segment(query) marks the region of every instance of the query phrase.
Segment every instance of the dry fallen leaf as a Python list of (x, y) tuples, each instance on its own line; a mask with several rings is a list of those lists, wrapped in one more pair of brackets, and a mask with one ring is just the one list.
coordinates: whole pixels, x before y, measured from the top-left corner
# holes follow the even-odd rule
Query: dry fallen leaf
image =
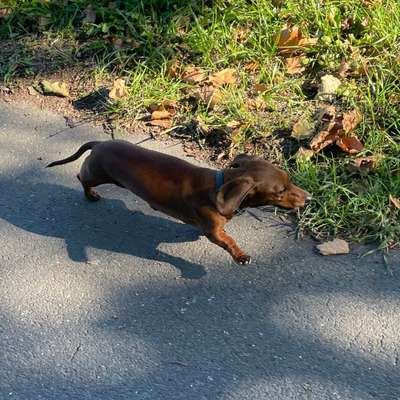
[(350, 69), (350, 66), (348, 62), (343, 58), (339, 67), (338, 74), (341, 78), (345, 78), (347, 75)]
[(299, 56), (297, 57), (290, 57), (286, 59), (286, 63), (287, 73), (291, 75), (296, 74), (303, 72), (306, 68), (302, 65), (302, 61), (303, 57)]
[(11, 14), (12, 12), (12, 8), (10, 7), (6, 7), (4, 8), (0, 8), (0, 18), (3, 18)]
[(330, 132), (326, 130), (319, 132), (317, 136), (314, 137), (310, 143), (310, 147), (314, 152), (318, 152), (329, 145), (334, 143), (338, 137), (337, 134), (333, 134)]
[(288, 27), (286, 24), (282, 29), (276, 36), (276, 42), (280, 53), (287, 56), (299, 49), (298, 48), (299, 42), (302, 38), (301, 33), (298, 26)]
[(341, 84), (341, 81), (337, 78), (332, 75), (327, 75), (321, 76), (321, 81), (318, 92), (317, 97), (316, 95), (317, 100), (328, 101), (332, 101), (334, 98), (337, 91)]
[(275, 39), (281, 55), (287, 57), (305, 47), (315, 46), (318, 42), (318, 38), (303, 38), (298, 26), (288, 27), (286, 24), (278, 34), (277, 34)]
[(354, 23), (353, 19), (349, 17), (349, 18), (344, 19), (341, 24), (341, 27), (342, 31), (346, 31), (350, 29), (353, 25)]
[(362, 119), (362, 115), (358, 110), (354, 109), (354, 110), (347, 112), (343, 113), (343, 128), (346, 133), (347, 133), (355, 129), (361, 121)]
[(245, 104), (248, 109), (254, 111), (262, 111), (266, 109), (267, 107), (265, 101), (259, 98), (254, 98), (256, 99), (247, 99), (246, 103)]
[(181, 70), (182, 70), (182, 66), (179, 60), (178, 60), (175, 59), (167, 63), (167, 75), (171, 77), (171, 78), (175, 78), (179, 76), (180, 76)]
[(236, 83), (236, 73), (234, 69), (232, 68), (228, 68), (223, 70), (222, 70), (213, 74), (210, 76), (210, 80), (214, 86), (220, 86), (224, 84), (232, 84)]
[(229, 121), (226, 125), (229, 129), (235, 129), (241, 126), (243, 124), (239, 121), (235, 120), (233, 120)]
[(295, 157), (297, 160), (301, 160), (303, 161), (311, 159), (315, 153), (311, 149), (307, 149), (303, 147), (300, 147), (297, 152), (296, 151)]
[(343, 150), (350, 154), (356, 154), (363, 150), (364, 146), (362, 144), (356, 136), (347, 136), (345, 137), (339, 137), (336, 141), (335, 143)]
[(87, 23), (94, 23), (96, 19), (96, 13), (94, 9), (92, 4), (90, 4), (85, 8), (84, 13), (85, 17), (82, 20), (82, 22)]
[(323, 124), (332, 121), (336, 114), (336, 107), (333, 105), (327, 104), (323, 104), (316, 110), (315, 117), (316, 120), (319, 124)]
[(389, 198), (390, 202), (394, 205), (396, 209), (400, 209), (400, 199), (399, 199), (395, 197), (390, 194), (389, 193)]
[(170, 119), (172, 116), (170, 112), (165, 110), (156, 110), (152, 112), (151, 119), (153, 120)]
[(365, 176), (366, 175), (377, 166), (382, 159), (382, 156), (374, 155), (376, 156), (360, 157), (356, 158), (350, 161), (349, 162), (346, 167), (349, 172), (353, 173), (357, 173), (361, 175), (361, 176)]
[(254, 72), (258, 70), (258, 64), (254, 62), (250, 62), (243, 65), (243, 69), (247, 72)]
[(187, 65), (183, 70), (181, 74), (181, 78), (184, 82), (189, 83), (193, 83), (191, 84), (198, 83), (204, 81), (207, 77), (206, 73), (202, 68), (196, 67), (192, 65)]
[(268, 88), (268, 85), (263, 83), (258, 83), (254, 85), (254, 89), (256, 93), (261, 93), (265, 92)]
[(249, 27), (247, 26), (238, 26), (233, 29), (233, 36), (236, 41), (241, 43), (247, 40), (248, 36), (249, 36), (251, 31)]
[(306, 47), (315, 46), (318, 42), (318, 38), (303, 38), (299, 40), (298, 45), (301, 47)]
[(114, 100), (118, 100), (126, 96), (127, 94), (125, 83), (124, 79), (118, 78), (120, 79), (116, 79), (113, 83), (113, 86), (110, 91), (109, 93), (109, 97)]
[(309, 137), (313, 134), (314, 128), (312, 124), (310, 122), (307, 117), (304, 116), (298, 120), (293, 126), (291, 136), (292, 137), (296, 138), (298, 140), (304, 139)]
[(311, 141), (310, 146), (313, 151), (318, 152), (330, 144), (334, 143), (349, 154), (356, 154), (365, 148), (355, 135), (349, 136), (344, 136), (344, 134), (353, 130), (361, 120), (361, 115), (356, 109), (346, 113), (335, 114), (335, 108), (319, 108), (317, 112), (317, 118), (319, 123), (322, 124), (322, 130)]
[(62, 97), (68, 97), (69, 95), (69, 91), (66, 83), (57, 81), (53, 82), (47, 81), (48, 80), (44, 80), (40, 82), (40, 84), (45, 95), (54, 95)]
[(349, 251), (349, 246), (347, 242), (341, 239), (335, 239), (332, 241), (326, 242), (316, 246), (319, 251), (321, 255), (331, 255), (348, 254), (350, 250)]
[(165, 129), (168, 129), (172, 127), (172, 123), (173, 123), (171, 119), (165, 119), (155, 120), (157, 119), (149, 121), (151, 122), (149, 123), (154, 126), (158, 126)]
[(331, 121), (325, 129), (320, 132), (314, 137), (310, 143), (310, 147), (314, 152), (318, 152), (329, 145), (334, 143), (338, 138), (339, 140), (340, 135), (343, 131), (341, 121), (336, 119)]
[(212, 85), (204, 84), (206, 85), (199, 86), (193, 94), (196, 99), (202, 102), (207, 105), (209, 109), (213, 109), (216, 105), (220, 103), (223, 97), (223, 95), (222, 91), (218, 88), (216, 88)]

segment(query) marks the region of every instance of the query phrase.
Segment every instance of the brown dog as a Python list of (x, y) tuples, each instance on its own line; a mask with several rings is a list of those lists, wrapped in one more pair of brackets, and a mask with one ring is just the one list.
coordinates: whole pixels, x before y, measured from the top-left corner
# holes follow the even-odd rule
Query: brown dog
[(261, 159), (252, 156), (240, 155), (235, 158), (228, 168), (221, 171), (198, 167), (178, 158), (143, 148), (122, 140), (113, 140), (102, 142), (90, 142), (85, 144), (73, 155), (65, 159), (51, 163), (47, 167), (68, 163), (78, 159), (83, 153), (90, 149), (91, 153), (85, 160), (78, 175), (86, 196), (92, 202), (101, 198), (92, 188), (105, 183), (112, 183), (131, 191), (149, 203), (151, 207), (190, 224), (198, 226), (208, 239), (228, 251), (238, 264), (248, 264), (251, 260), (249, 256), (241, 250), (232, 238), (225, 233), (224, 226), (239, 208), (263, 206), (270, 204), (286, 208), (300, 208), (311, 198), (310, 194), (291, 183), (286, 172)]

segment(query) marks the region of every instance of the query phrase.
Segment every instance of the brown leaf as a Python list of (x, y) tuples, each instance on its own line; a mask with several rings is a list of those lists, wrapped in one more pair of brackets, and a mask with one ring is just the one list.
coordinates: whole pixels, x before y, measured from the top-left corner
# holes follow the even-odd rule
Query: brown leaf
[(248, 109), (252, 111), (261, 111), (265, 110), (267, 106), (264, 100), (263, 100), (259, 98), (254, 98), (256, 99), (248, 99), (245, 104)]
[(250, 28), (246, 26), (239, 26), (233, 29), (233, 36), (236, 41), (238, 42), (242, 42), (246, 41), (250, 33)]
[(374, 155), (376, 156), (363, 157), (359, 157), (352, 160), (347, 164), (347, 170), (352, 173), (357, 173), (363, 176), (367, 175), (370, 171), (376, 168), (376, 167), (382, 159), (382, 156)]
[(357, 137), (355, 136), (348, 136), (344, 137), (339, 137), (336, 141), (336, 145), (337, 145), (343, 150), (350, 154), (356, 154), (364, 149), (364, 147)]
[(310, 148), (315, 152), (319, 152), (321, 150), (334, 142), (339, 139), (340, 135), (343, 131), (342, 123), (340, 118), (336, 118), (327, 125), (325, 129), (318, 133), (312, 140), (310, 144)]
[(210, 76), (210, 80), (214, 86), (220, 86), (224, 84), (232, 84), (236, 83), (236, 73), (234, 69), (232, 68), (228, 68), (223, 70), (222, 70), (213, 74)]
[(172, 120), (170, 119), (165, 119), (155, 120), (157, 119), (149, 121), (151, 122), (149, 123), (154, 126), (158, 126), (165, 129), (168, 129), (172, 127)]
[(320, 132), (315, 136), (310, 143), (310, 147), (315, 153), (318, 152), (329, 145), (333, 143), (338, 139), (338, 135), (336, 133), (332, 133), (328, 130), (324, 130)]
[(254, 85), (255, 92), (258, 93), (262, 93), (266, 91), (268, 89), (268, 85), (263, 83), (258, 83)]
[(389, 195), (389, 199), (391, 203), (396, 207), (394, 208), (400, 209), (400, 199), (399, 199), (395, 197), (390, 194)]
[(323, 124), (332, 121), (336, 114), (336, 109), (335, 105), (323, 104), (316, 110), (315, 117), (318, 123)]
[(299, 40), (298, 45), (301, 47), (306, 47), (315, 46), (318, 42), (318, 38), (303, 38)]
[(94, 9), (92, 4), (90, 4), (85, 8), (84, 13), (85, 17), (82, 20), (83, 23), (94, 23), (96, 19), (96, 13)]
[(296, 159), (301, 160), (308, 160), (312, 158), (314, 154), (315, 154), (313, 150), (304, 148), (305, 147), (300, 147), (296, 153), (295, 156)]
[(286, 24), (276, 36), (276, 42), (280, 53), (287, 56), (294, 52), (298, 49), (299, 42), (302, 38), (301, 33), (298, 26), (288, 27)]
[(239, 121), (235, 120), (233, 120), (229, 121), (226, 125), (229, 129), (235, 129), (241, 126), (243, 124)]
[(298, 120), (293, 126), (291, 136), (292, 137), (296, 138), (298, 140), (304, 139), (309, 137), (313, 134), (314, 128), (310, 122), (307, 117), (304, 116)]
[(355, 109), (351, 111), (343, 113), (343, 128), (346, 133), (347, 133), (355, 129), (361, 121), (362, 119), (362, 114), (357, 110)]
[(296, 74), (303, 72), (305, 68), (302, 64), (303, 57), (299, 56), (297, 57), (290, 57), (286, 59), (286, 61), (287, 73), (291, 75)]
[(343, 31), (347, 31), (348, 30), (352, 27), (354, 22), (352, 18), (347, 18), (343, 20), (341, 24), (341, 28)]
[(3, 18), (11, 14), (13, 10), (12, 9), (11, 7), (3, 7), (5, 8), (0, 8), (0, 18)]
[(350, 65), (348, 64), (344, 58), (343, 58), (339, 67), (338, 74), (341, 78), (345, 78), (347, 75), (350, 69)]
[(124, 79), (118, 78), (120, 79), (116, 79), (113, 83), (113, 86), (110, 91), (109, 93), (109, 97), (114, 100), (118, 100), (126, 96), (127, 92)]
[(171, 77), (172, 78), (174, 78), (179, 77), (182, 69), (181, 63), (179, 62), (180, 61), (175, 59), (168, 62), (167, 67), (167, 75)]
[(207, 77), (206, 73), (202, 68), (196, 67), (192, 65), (187, 65), (182, 72), (181, 77), (182, 80), (187, 83), (193, 83), (191, 84), (198, 83), (204, 81)]
[(247, 72), (254, 72), (258, 70), (258, 64), (254, 62), (250, 62), (243, 65), (243, 69)]
[(339, 239), (335, 239), (332, 241), (326, 242), (316, 246), (319, 251), (321, 255), (331, 255), (348, 254), (350, 250), (349, 251), (349, 246), (347, 242), (343, 240)]
[(151, 119), (154, 120), (170, 119), (172, 116), (170, 112), (165, 110), (156, 110), (152, 112)]
[(213, 109), (216, 105), (220, 103), (223, 97), (223, 94), (221, 90), (211, 85), (206, 84), (197, 88), (197, 89), (194, 93), (194, 97), (198, 100), (202, 102), (207, 105), (209, 109)]

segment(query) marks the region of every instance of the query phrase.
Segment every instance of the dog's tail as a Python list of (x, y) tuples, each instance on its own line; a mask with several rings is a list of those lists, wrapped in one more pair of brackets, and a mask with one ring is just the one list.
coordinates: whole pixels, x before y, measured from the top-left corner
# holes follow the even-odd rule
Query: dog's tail
[(47, 165), (46, 168), (64, 164), (77, 160), (83, 153), (89, 150), (90, 150), (98, 144), (102, 142), (99, 141), (94, 141), (86, 143), (79, 148), (77, 152), (70, 156), (66, 158), (61, 160), (55, 161)]

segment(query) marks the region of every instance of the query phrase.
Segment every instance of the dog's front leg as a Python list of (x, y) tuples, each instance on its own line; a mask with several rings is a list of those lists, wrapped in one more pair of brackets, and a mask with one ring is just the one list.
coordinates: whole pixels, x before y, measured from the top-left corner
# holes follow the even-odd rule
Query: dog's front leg
[(204, 233), (209, 240), (228, 251), (236, 262), (242, 265), (248, 265), (251, 261), (251, 257), (241, 250), (233, 238), (228, 235), (224, 230), (220, 228), (215, 229)]
[(239, 248), (234, 239), (225, 232), (224, 227), (227, 221), (227, 218), (217, 215), (213, 212), (205, 212), (207, 213), (202, 213), (202, 217), (200, 223), (202, 229), (205, 236), (212, 242), (216, 244), (224, 249), (230, 253), (230, 254), (237, 263), (243, 265), (249, 264), (252, 258)]

